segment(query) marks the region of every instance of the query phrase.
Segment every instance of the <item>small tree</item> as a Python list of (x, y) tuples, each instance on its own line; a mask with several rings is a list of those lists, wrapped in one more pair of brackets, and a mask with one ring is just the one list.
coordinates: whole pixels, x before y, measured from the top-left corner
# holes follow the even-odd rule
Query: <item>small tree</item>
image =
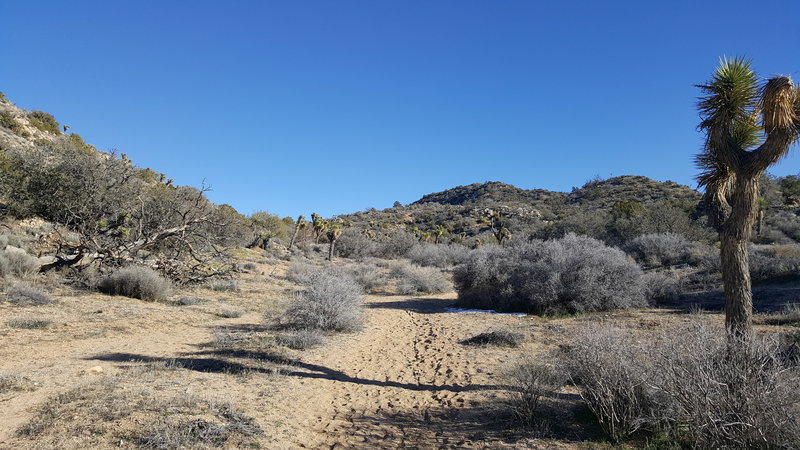
[(785, 155), (792, 144), (796, 142), (800, 128), (800, 96), (791, 79), (785, 76), (773, 77), (760, 86), (748, 60), (738, 59), (723, 59), (710, 81), (699, 86), (705, 94), (698, 104), (702, 120), (700, 127), (706, 134), (704, 150), (697, 158), (698, 165), (703, 171), (699, 177), (699, 185), (705, 188), (704, 201), (711, 225), (718, 231), (721, 242), (721, 268), (725, 293), (726, 326), (730, 337), (737, 340), (748, 339), (752, 333), (752, 294), (748, 255), (748, 247), (757, 213), (756, 207), (759, 196), (759, 180), (766, 169)]

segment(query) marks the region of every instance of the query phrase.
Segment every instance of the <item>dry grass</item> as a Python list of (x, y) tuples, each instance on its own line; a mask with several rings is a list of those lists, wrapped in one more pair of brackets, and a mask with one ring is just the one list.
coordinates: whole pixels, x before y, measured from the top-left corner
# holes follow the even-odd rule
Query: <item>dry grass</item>
[(52, 321), (44, 319), (22, 318), (16, 318), (8, 321), (7, 325), (13, 328), (24, 329), (42, 329), (46, 328), (52, 324)]
[(254, 439), (263, 432), (253, 419), (243, 414), (230, 404), (186, 394), (159, 380), (166, 371), (181, 370), (178, 365), (163, 363), (125, 372), (118, 376), (101, 379), (54, 396), (38, 407), (35, 416), (16, 431), (18, 437), (49, 445), (53, 448), (74, 447), (79, 444), (85, 448), (103, 448), (125, 444), (143, 448), (161, 449), (233, 447), (255, 445)]

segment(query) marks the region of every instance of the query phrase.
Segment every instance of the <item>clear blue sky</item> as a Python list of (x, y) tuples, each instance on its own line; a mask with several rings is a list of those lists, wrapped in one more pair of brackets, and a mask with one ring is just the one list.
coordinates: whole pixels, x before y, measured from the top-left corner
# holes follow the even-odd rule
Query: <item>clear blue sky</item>
[[(212, 201), (231, 204), (245, 215), (260, 209), (291, 216), (317, 211), (325, 216), (414, 201), (423, 195), (462, 184), (498, 180), (526, 188), (569, 190), (595, 176), (636, 174), (695, 186), (692, 158), (701, 146), (693, 85), (707, 79), (722, 55), (748, 56), (761, 76), (786, 73), (800, 80), (800, 2), (776, 0), (761, 8), (756, 2), (638, 1), (287, 1), (57, 1), (3, 0), (0, 5), (0, 90), (22, 108), (46, 110), (98, 148), (126, 152), (137, 164), (163, 172), (180, 184), (199, 185), (204, 179), (213, 186)], [(798, 148), (771, 172), (781, 175), (798, 173)]]

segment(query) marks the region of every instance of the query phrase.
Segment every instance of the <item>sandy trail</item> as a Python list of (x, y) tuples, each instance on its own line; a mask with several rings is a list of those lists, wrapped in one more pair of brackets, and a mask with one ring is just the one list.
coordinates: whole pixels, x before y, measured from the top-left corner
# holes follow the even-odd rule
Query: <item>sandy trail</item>
[[(370, 296), (366, 298), (366, 326), (362, 332), (331, 337), (325, 346), (295, 354), (299, 362), (284, 367), (277, 377), (256, 369), (250, 375), (239, 376), (220, 370), (206, 370), (203, 347), (217, 326), (252, 326), (262, 320), (258, 299), (243, 304), (251, 311), (238, 319), (221, 319), (210, 313), (218, 308), (216, 302), (189, 309), (100, 296), (64, 299), (64, 303), (35, 311), (60, 323), (46, 330), (10, 330), (0, 343), (0, 373), (21, 374), (38, 383), (36, 390), (7, 394), (0, 399), (4, 412), (0, 430), (0, 448), (24, 448), (31, 443), (14, 438), (14, 431), (33, 416), (37, 407), (51, 396), (146, 361), (184, 359), (191, 362), (187, 369), (173, 374), (177, 387), (230, 401), (257, 420), (265, 431), (262, 448), (468, 448), (529, 447), (538, 445), (509, 433), (503, 408), (498, 407), (505, 397), (499, 375), (502, 366), (522, 352), (539, 351), (539, 345), (530, 342), (520, 349), (464, 346), (458, 342), (491, 329), (529, 329), (531, 318), (482, 314), (457, 314), (444, 311), (454, 300), (454, 293), (434, 297)], [(105, 369), (102, 375), (86, 374), (86, 369), (99, 364)], [(230, 360), (231, 364), (257, 366), (257, 361)], [(123, 359), (103, 357), (109, 355), (132, 355)]]
[(292, 381), (283, 395), (293, 399), (290, 422), (297, 424), (290, 447), (325, 448), (432, 448), (503, 447), (502, 419), (497, 417), (495, 408), (504, 395), (496, 373), (509, 355), (504, 350), (466, 347), (458, 342), (490, 328), (521, 325), (524, 318), (478, 314), (445, 313), (444, 309), (452, 303), (452, 297), (426, 298), (372, 297), (367, 300), (368, 325), (362, 333), (340, 339), (325, 348), (307, 353), (303, 364), (291, 373)]

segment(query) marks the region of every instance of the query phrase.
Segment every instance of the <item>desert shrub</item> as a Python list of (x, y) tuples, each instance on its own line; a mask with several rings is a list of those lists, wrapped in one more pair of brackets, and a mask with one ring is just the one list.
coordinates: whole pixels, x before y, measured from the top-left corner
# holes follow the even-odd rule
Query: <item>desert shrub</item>
[(576, 313), (643, 306), (646, 302), (645, 282), (641, 268), (635, 263), (628, 260), (622, 251), (607, 246), (595, 239), (569, 234), (560, 239), (547, 241), (536, 241), (504, 247), (488, 246), (472, 252), (467, 262), (455, 268), (454, 279), (460, 302), (465, 306), (504, 311), (520, 311), (541, 314)]
[(406, 257), (413, 247), (415, 247), (418, 243), (417, 237), (411, 233), (403, 231), (398, 231), (388, 235), (380, 242), (379, 242), (375, 251), (375, 256), (391, 259), (397, 258)]
[(60, 125), (51, 114), (41, 111), (31, 111), (27, 117), (31, 125), (40, 130), (46, 132), (53, 134), (60, 134)]
[[(775, 242), (783, 244), (794, 242), (800, 242), (800, 219), (796, 212), (784, 210), (769, 210), (765, 218), (761, 236), (756, 236), (755, 239), (769, 243), (771, 239)], [(764, 235), (769, 235), (772, 234), (771, 238)]]
[(46, 293), (34, 287), (21, 283), (16, 283), (9, 288), (5, 294), (5, 301), (20, 306), (37, 306), (46, 305), (54, 302), (55, 301)]
[(13, 391), (29, 391), (35, 389), (35, 384), (29, 379), (25, 377), (0, 373), (0, 394)]
[(650, 366), (642, 357), (644, 353), (640, 345), (618, 328), (604, 326), (581, 330), (569, 351), (569, 358), (567, 362), (574, 382), (579, 385), (583, 399), (596, 416), (603, 430), (614, 440), (620, 440), (628, 437), (648, 423), (651, 419), (655, 405), (652, 398), (655, 393), (645, 385), (655, 367)]
[(214, 291), (228, 291), (230, 292), (239, 290), (239, 284), (237, 280), (229, 279), (213, 279), (205, 283), (206, 287)]
[(462, 263), (468, 256), (470, 251), (467, 247), (457, 244), (420, 244), (412, 248), (408, 253), (408, 258), (415, 264), (426, 267), (431, 266), (441, 268), (447, 268)]
[(780, 324), (795, 325), (795, 326), (800, 325), (800, 303), (787, 303), (784, 307), (780, 313), (779, 318), (775, 322)]
[(103, 278), (99, 281), (97, 286), (100, 291), (109, 295), (118, 295), (150, 301), (157, 301), (164, 300), (171, 292), (171, 283), (156, 272), (149, 268), (141, 266), (129, 266), (120, 269)]
[(671, 233), (656, 233), (639, 236), (623, 246), (623, 250), (634, 258), (638, 263), (651, 267), (666, 266), (684, 264), (696, 265), (703, 261), (703, 257), (713, 252), (711, 248), (698, 243), (689, 241), (683, 236)]
[(203, 300), (202, 299), (192, 296), (180, 296), (176, 301), (177, 304), (184, 306), (189, 306), (194, 305), (199, 303)]
[(287, 271), (287, 277), (289, 280), (299, 284), (305, 284), (309, 282), (313, 274), (314, 274), (319, 270), (309, 264), (301, 262), (293, 262), (289, 267)]
[(568, 353), (573, 378), (580, 388), (583, 397), (609, 435), (616, 440), (627, 438), (638, 430), (650, 433), (665, 433), (673, 440), (695, 448), (795, 448), (800, 439), (800, 423), (795, 420), (800, 411), (800, 393), (796, 388), (800, 380), (800, 371), (796, 361), (784, 358), (778, 340), (773, 337), (756, 338), (750, 343), (735, 348), (729, 347), (723, 327), (698, 324), (668, 328), (661, 334), (644, 342), (631, 333), (603, 325), (584, 330)]
[(373, 292), (386, 286), (388, 282), (387, 277), (374, 263), (364, 263), (335, 266), (334, 270), (343, 273), (344, 275), (353, 279), (367, 292)]
[(227, 318), (238, 318), (242, 316), (243, 312), (240, 310), (235, 308), (227, 307), (223, 307), (218, 314), (220, 317)]
[(325, 336), (317, 329), (299, 329), (280, 335), (277, 339), (277, 344), (293, 349), (302, 350), (317, 347), (323, 345), (325, 341)]
[(336, 241), (335, 251), (338, 256), (346, 258), (357, 259), (361, 259), (367, 257), (372, 256), (376, 253), (377, 245), (374, 241), (370, 239), (360, 230), (353, 228), (348, 228), (343, 231), (341, 235)]
[(242, 269), (240, 270), (252, 272), (257, 270), (257, 267), (255, 263), (249, 262), (248, 263), (242, 264), (240, 268)]
[(526, 425), (535, 426), (541, 418), (540, 410), (543, 399), (553, 397), (557, 392), (567, 381), (567, 373), (563, 368), (549, 364), (544, 363), (542, 359), (531, 356), (526, 356), (513, 363), (505, 372), (505, 377), (510, 388), (509, 404), (512, 412), (517, 420)]
[(10, 129), (14, 133), (21, 136), (25, 136), (29, 133), (26, 133), (21, 123), (17, 121), (15, 117), (9, 112), (5, 111), (0, 112), (0, 126)]
[(498, 330), (494, 331), (484, 332), (463, 341), (462, 344), (467, 345), (491, 346), (508, 347), (518, 347), (522, 342), (524, 337), (522, 334), (505, 330)]
[(672, 272), (655, 272), (651, 271), (643, 274), (645, 297), (651, 301), (666, 300), (675, 299), (681, 293), (682, 287), (682, 281), (679, 276)]
[(438, 293), (445, 292), (451, 290), (451, 284), (445, 277), (440, 270), (434, 267), (422, 267), (412, 264), (403, 263), (394, 265), (389, 276), (397, 280), (398, 293), (403, 294)]
[(43, 329), (47, 327), (52, 324), (52, 321), (43, 319), (19, 318), (16, 318), (11, 320), (7, 322), (8, 326), (13, 328), (26, 329)]
[(363, 320), (362, 305), (363, 291), (356, 281), (339, 273), (329, 270), (317, 270), (309, 273), (303, 282), (304, 289), (295, 293), (294, 299), (287, 311), (287, 315), (290, 321), (300, 328), (336, 331), (355, 331), (361, 328)]
[(6, 247), (4, 250), (0, 250), (0, 278), (6, 278), (10, 276), (23, 276), (32, 274), (38, 269), (39, 265), (37, 258), (29, 255), (23, 251), (18, 249), (12, 250)]
[(800, 246), (794, 245), (766, 246), (752, 245), (749, 250), (749, 267), (751, 276), (754, 281), (763, 281), (778, 280), (797, 276), (800, 269)]

